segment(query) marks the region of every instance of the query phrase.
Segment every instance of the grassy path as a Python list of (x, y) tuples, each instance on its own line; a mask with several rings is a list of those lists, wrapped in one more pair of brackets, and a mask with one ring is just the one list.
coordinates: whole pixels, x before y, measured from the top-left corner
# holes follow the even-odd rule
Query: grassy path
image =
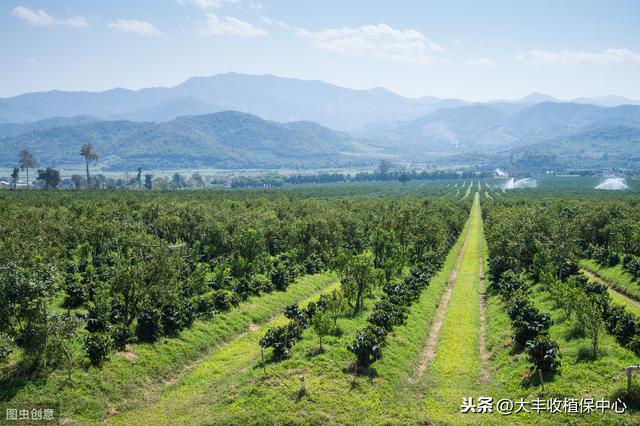
[(600, 265), (593, 259), (584, 259), (579, 262), (580, 267), (584, 270), (596, 275), (610, 287), (627, 296), (636, 300), (640, 300), (640, 287), (635, 279), (624, 270), (620, 264), (613, 267), (604, 267)]
[[(485, 273), (485, 267), (488, 259), (483, 255), (479, 257), (479, 263), (480, 297), (480, 340), (479, 345), (481, 366), (481, 370), (479, 379), (479, 383), (483, 384), (489, 382), (490, 374), (488, 363), (489, 359), (489, 353), (487, 349), (487, 283)], [(486, 253), (486, 240), (482, 239), (483, 253)]]
[(445, 318), (446, 311), (453, 291), (462, 262), (462, 258), (468, 244), (469, 237), (469, 233), (466, 231), (464, 242), (456, 258), (456, 262), (455, 267), (448, 279), (447, 287), (439, 302), (435, 318), (431, 326), (428, 339), (422, 357), (422, 361), (418, 368), (418, 376), (422, 375), (433, 359), (435, 355), (435, 349), (438, 342), (440, 331)]
[(439, 424), (459, 424), (478, 420), (459, 413), (462, 398), (474, 395), (480, 378), (481, 368), (480, 345), (481, 339), (480, 273), (481, 263), (485, 255), (482, 221), (478, 194), (476, 191), (469, 222), (468, 235), (469, 241), (462, 254), (462, 261), (447, 309), (433, 361), (426, 374), (427, 385), (424, 390), (425, 394), (426, 413), (432, 423)]
[(628, 296), (609, 285), (606, 280), (602, 279), (600, 276), (585, 269), (582, 269), (583, 273), (591, 280), (607, 285), (609, 293), (614, 304), (621, 305), (636, 315), (640, 315), (640, 301), (637, 300)]

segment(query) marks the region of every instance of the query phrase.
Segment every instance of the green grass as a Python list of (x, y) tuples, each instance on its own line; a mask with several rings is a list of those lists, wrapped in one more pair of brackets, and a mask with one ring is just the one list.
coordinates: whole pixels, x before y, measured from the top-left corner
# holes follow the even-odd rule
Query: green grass
[(632, 300), (627, 296), (622, 295), (619, 293), (614, 292), (609, 289), (609, 293), (611, 297), (611, 299), (614, 304), (623, 306), (628, 311), (640, 317), (640, 308), (636, 302)]
[(628, 296), (637, 300), (640, 300), (640, 283), (630, 274), (624, 271), (624, 270), (620, 264), (613, 267), (604, 267), (600, 265), (593, 259), (584, 259), (579, 262), (580, 267), (595, 274), (604, 280), (606, 283), (620, 292)]
[(447, 309), (445, 319), (441, 329), (435, 357), (426, 370), (425, 402), (427, 415), (432, 422), (438, 424), (442, 423), (449, 424), (475, 423), (478, 419), (459, 413), (462, 398), (475, 395), (480, 372), (479, 340), (480, 336), (480, 262), (485, 250), (483, 242), (482, 223), (479, 201), (479, 193), (476, 193), (473, 207), (471, 212), (469, 230), (469, 239)]
[[(354, 378), (349, 368), (353, 361), (353, 355), (347, 349), (357, 330), (365, 325), (369, 312), (365, 311), (357, 317), (340, 319), (338, 324), (343, 334), (326, 338), (324, 342), (325, 352), (317, 355), (318, 340), (312, 330), (306, 330), (303, 339), (294, 347), (291, 357), (279, 363), (268, 363), (266, 380), (261, 368), (259, 348), (257, 342), (263, 331), (248, 334), (224, 347), (222, 351), (209, 357), (174, 385), (166, 388), (158, 402), (113, 419), (117, 423), (127, 424), (139, 418), (150, 424), (378, 424), (413, 424), (418, 419), (427, 419), (422, 399), (424, 388), (413, 381), (433, 318), (462, 243), (461, 236), (442, 268), (412, 307), (406, 324), (396, 329), (388, 338), (382, 359), (374, 364), (376, 375), (357, 377), (357, 385), (353, 385)], [(309, 396), (296, 401), (300, 375), (304, 375)], [(368, 300), (366, 306), (370, 308), (374, 301)]]
[(184, 331), (176, 338), (164, 338), (152, 345), (142, 344), (131, 345), (128, 352), (111, 354), (110, 359), (99, 369), (84, 366), (75, 368), (72, 375), (73, 383), (69, 384), (63, 371), (55, 371), (45, 378), (39, 379), (28, 378), (5, 381), (0, 388), (0, 401), (55, 401), (60, 403), (62, 415), (84, 424), (98, 422), (110, 413), (131, 409), (153, 398), (167, 383), (176, 379), (189, 365), (231, 339), (247, 331), (250, 326), (264, 323), (281, 312), (286, 305), (317, 295), (337, 281), (332, 273), (303, 277), (289, 287), (286, 292), (278, 292), (250, 298), (237, 308), (216, 317), (212, 322), (196, 321), (192, 328)]

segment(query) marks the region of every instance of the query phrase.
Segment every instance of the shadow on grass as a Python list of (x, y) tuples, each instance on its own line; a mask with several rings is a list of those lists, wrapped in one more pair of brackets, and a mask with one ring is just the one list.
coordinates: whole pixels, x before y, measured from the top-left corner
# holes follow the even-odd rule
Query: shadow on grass
[(289, 356), (282, 358), (277, 358), (272, 355), (266, 356), (265, 354), (264, 361), (260, 360), (262, 361), (257, 362), (254, 368), (257, 369), (263, 369), (263, 367), (266, 367), (272, 365), (278, 364), (288, 359), (290, 357)]
[(354, 366), (353, 364), (343, 369), (343, 373), (347, 375), (352, 377), (350, 384), (350, 390), (353, 390), (359, 387), (359, 379), (371, 381), (377, 377), (378, 377), (378, 373), (376, 369), (372, 367), (358, 367), (357, 371), (354, 371)]
[(33, 365), (23, 360), (2, 370), (0, 378), (0, 401), (11, 401), (21, 389), (28, 385), (39, 387), (47, 384), (47, 375), (40, 370), (34, 369)]
[[(540, 387), (540, 391), (542, 391), (542, 388), (538, 372), (533, 370), (529, 369), (526, 374), (522, 381), (522, 386), (526, 389), (533, 387)], [(558, 372), (548, 371), (543, 374), (543, 380), (545, 385), (551, 383), (555, 382), (555, 377), (560, 373)]]
[(634, 411), (640, 411), (640, 384), (633, 383), (629, 392), (626, 387), (620, 388), (612, 395), (611, 400), (612, 401), (619, 399), (623, 401), (627, 406), (628, 409)]
[(305, 357), (308, 359), (313, 358), (326, 352), (326, 350), (324, 347), (320, 348), (321, 347), (317, 347), (313, 349), (307, 352), (306, 351)]
[(513, 356), (518, 355), (523, 353), (525, 349), (525, 345), (519, 343), (512, 339), (511, 343), (511, 347), (509, 353), (510, 356)]
[(338, 325), (333, 331), (331, 334), (331, 336), (336, 337), (341, 337), (344, 333), (344, 332)]
[(577, 324), (573, 324), (572, 326), (568, 328), (565, 334), (565, 339), (568, 340), (574, 340), (584, 338), (586, 335), (584, 328)]
[(581, 347), (578, 351), (576, 358), (576, 362), (579, 363), (592, 362), (603, 356), (606, 356), (606, 352), (598, 347), (597, 356), (594, 356), (593, 348), (589, 346), (587, 347)]

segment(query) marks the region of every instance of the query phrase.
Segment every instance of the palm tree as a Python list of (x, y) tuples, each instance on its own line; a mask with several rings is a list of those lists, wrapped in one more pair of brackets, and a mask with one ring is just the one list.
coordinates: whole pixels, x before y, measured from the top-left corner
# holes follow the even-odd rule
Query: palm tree
[(91, 189), (91, 183), (89, 169), (89, 165), (91, 161), (97, 161), (99, 158), (98, 154), (96, 153), (92, 144), (84, 144), (81, 148), (80, 154), (85, 158), (86, 168), (87, 189)]
[(29, 150), (25, 149), (20, 152), (19, 166), (22, 170), (26, 170), (27, 188), (29, 188), (29, 169), (35, 167), (37, 163), (36, 163), (35, 159)]

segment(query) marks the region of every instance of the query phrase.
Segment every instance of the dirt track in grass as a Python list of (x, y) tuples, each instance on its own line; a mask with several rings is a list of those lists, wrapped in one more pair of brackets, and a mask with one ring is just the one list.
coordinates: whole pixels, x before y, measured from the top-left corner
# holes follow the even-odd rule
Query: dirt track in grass
[(459, 270), (461, 266), (463, 255), (467, 248), (469, 237), (469, 231), (467, 230), (464, 242), (456, 258), (456, 265), (449, 278), (447, 287), (438, 305), (438, 310), (434, 321), (431, 326), (428, 339), (422, 356), (422, 360), (418, 368), (418, 376), (421, 376), (425, 371), (435, 355), (435, 349), (438, 342), (439, 333), (445, 318), (447, 307), (454, 287), (457, 280)]

